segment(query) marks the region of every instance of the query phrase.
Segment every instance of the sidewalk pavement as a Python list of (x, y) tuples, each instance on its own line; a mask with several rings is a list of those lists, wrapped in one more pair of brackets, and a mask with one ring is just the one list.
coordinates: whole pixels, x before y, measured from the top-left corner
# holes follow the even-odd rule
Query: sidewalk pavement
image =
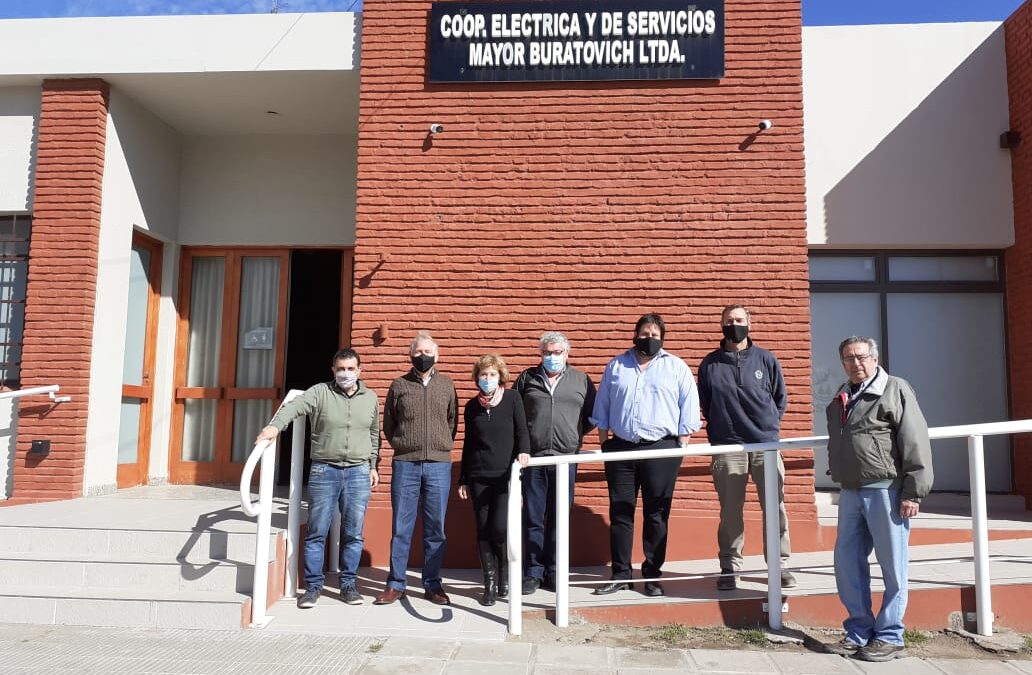
[(1013, 661), (905, 658), (888, 663), (866, 663), (827, 654), (768, 651), (640, 649), (586, 645), (399, 637), (337, 636), (271, 633), (259, 630), (236, 631), (131, 629), (13, 624), (0, 624), (0, 674), (48, 673), (231, 674), (249, 675), (297, 673), (306, 675), (355, 674), (440, 674), (543, 675), (564, 674), (727, 673), (817, 675), (876, 673), (880, 675), (1032, 675), (1032, 661)]

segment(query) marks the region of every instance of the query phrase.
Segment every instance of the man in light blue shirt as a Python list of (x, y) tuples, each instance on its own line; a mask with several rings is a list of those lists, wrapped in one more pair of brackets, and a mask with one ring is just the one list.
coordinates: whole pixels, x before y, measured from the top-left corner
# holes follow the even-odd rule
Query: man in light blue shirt
[[(613, 358), (606, 367), (596, 397), (591, 422), (597, 426), (603, 452), (658, 449), (687, 445), (690, 435), (701, 427), (698, 392), (690, 369), (682, 359), (661, 349), (666, 327), (659, 314), (645, 314), (636, 323), (633, 348)], [(645, 596), (663, 596), (664, 590), (657, 580), (665, 560), (668, 522), (674, 488), (682, 457), (605, 463), (610, 500), (610, 532), (613, 582), (595, 589), (594, 594), (603, 595), (631, 588), (631, 557), (637, 492), (640, 485), (643, 505), (643, 547), (645, 558), (642, 569)]]

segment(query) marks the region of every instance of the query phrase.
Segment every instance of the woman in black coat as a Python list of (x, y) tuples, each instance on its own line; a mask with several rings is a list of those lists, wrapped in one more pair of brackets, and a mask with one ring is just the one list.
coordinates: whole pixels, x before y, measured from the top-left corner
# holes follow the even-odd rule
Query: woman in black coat
[(480, 604), (487, 606), (495, 604), (496, 597), (508, 597), (508, 565), (506, 542), (510, 466), (515, 459), (525, 466), (529, 456), (529, 434), (522, 399), (515, 391), (505, 388), (510, 377), (505, 362), (499, 355), (482, 356), (473, 367), (472, 376), (478, 387), (478, 394), (466, 403), (464, 411), (465, 429), (459, 481), (459, 495), (461, 499), (471, 499), (475, 516), (479, 555), (484, 576), (484, 591)]

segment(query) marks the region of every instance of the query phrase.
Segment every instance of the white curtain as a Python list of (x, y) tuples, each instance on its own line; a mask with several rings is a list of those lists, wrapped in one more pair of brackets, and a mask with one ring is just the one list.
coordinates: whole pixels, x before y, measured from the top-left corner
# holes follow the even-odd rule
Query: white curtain
[[(189, 324), (186, 387), (219, 387), (220, 342), (223, 307), (223, 294), (225, 275), (225, 259), (220, 257), (198, 257), (193, 259)], [(186, 399), (185, 406), (182, 455), (183, 461), (213, 461), (215, 456), (215, 437), (217, 410), (217, 401), (210, 399)]]
[[(242, 262), (240, 308), (237, 341), (236, 386), (244, 388), (269, 388), (275, 385), (276, 330), (278, 319), (279, 281), (280, 277), (279, 258), (269, 257), (245, 257)], [(234, 404), (234, 417), (232, 451), (232, 462), (245, 462), (256, 435), (271, 417), (273, 400), (237, 400)]]

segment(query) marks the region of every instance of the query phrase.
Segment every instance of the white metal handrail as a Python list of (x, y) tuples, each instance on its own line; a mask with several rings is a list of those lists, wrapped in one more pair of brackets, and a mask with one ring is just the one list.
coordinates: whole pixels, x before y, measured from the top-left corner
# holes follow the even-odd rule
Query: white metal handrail
[[(786, 449), (818, 449), (827, 447), (828, 435), (780, 440), (776, 442), (717, 446), (697, 444), (682, 448), (537, 457), (529, 459), (529, 466), (556, 466), (555, 490), (556, 536), (556, 626), (567, 627), (569, 620), (569, 465), (574, 464), (755, 452), (765, 452), (764, 463), (766, 559), (768, 576), (768, 623), (772, 630), (781, 630), (783, 611), (780, 578), (780, 549), (777, 454)], [(931, 439), (968, 438), (968, 448), (975, 573), (977, 632), (985, 637), (992, 634), (991, 588), (988, 568), (989, 558), (983, 440), (984, 436), (1032, 432), (1032, 419), (1026, 420), (932, 428), (929, 433)], [(519, 635), (522, 631), (522, 599), (518, 590), (522, 582), (522, 553), (521, 466), (514, 461), (510, 471), (507, 535), (507, 553), (509, 561), (510, 588), (517, 589), (509, 598), (509, 633)], [(578, 582), (578, 585), (608, 583), (604, 581)]]
[(14, 390), (4, 392), (0, 392), (0, 400), (7, 399), (15, 399), (38, 394), (48, 394), (51, 401), (55, 403), (67, 402), (72, 400), (70, 396), (56, 396), (56, 393), (60, 391), (60, 385), (49, 385), (47, 386), (33, 387)]
[[(277, 441), (268, 441), (257, 442), (248, 457), (241, 475), (239, 490), (241, 507), (246, 515), (257, 518), (257, 522), (250, 627), (261, 628), (274, 618), (266, 614), (268, 595), (268, 568), (271, 561), (269, 543), (271, 532), (272, 501), (274, 482)], [(300, 481), (304, 444), (304, 418), (295, 421), (292, 442), (291, 472), (288, 515), (286, 575), (285, 592), (291, 595), (296, 592), (297, 550), (301, 488)], [(254, 469), (260, 463), (258, 501), (251, 502), (250, 491)], [(300, 390), (291, 390), (281, 403), (280, 408), (304, 392)]]

